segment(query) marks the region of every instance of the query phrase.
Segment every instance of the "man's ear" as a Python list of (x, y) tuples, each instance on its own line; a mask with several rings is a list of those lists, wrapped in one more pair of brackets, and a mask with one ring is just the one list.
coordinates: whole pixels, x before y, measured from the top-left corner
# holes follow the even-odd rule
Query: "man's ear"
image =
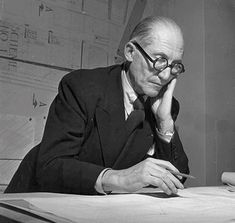
[(125, 44), (124, 50), (124, 54), (125, 58), (128, 62), (132, 62), (133, 61), (133, 57), (134, 51), (135, 50), (134, 45), (130, 42), (129, 42)]

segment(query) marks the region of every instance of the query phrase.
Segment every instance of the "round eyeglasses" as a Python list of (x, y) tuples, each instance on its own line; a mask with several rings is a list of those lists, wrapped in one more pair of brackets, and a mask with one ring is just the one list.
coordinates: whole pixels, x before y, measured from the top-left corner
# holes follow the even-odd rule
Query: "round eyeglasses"
[(162, 71), (168, 67), (172, 68), (171, 69), (171, 75), (176, 76), (186, 71), (183, 64), (178, 62), (173, 62), (170, 64), (169, 64), (167, 59), (164, 57), (160, 55), (154, 60), (149, 56), (146, 52), (136, 41), (132, 41), (132, 42), (137, 48), (141, 53), (143, 56), (147, 57), (147, 59), (151, 61), (155, 70), (160, 71)]

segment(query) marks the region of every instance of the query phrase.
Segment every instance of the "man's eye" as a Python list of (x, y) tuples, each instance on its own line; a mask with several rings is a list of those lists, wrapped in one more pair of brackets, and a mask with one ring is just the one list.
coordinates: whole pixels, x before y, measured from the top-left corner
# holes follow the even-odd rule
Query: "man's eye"
[(153, 58), (156, 60), (162, 59), (163, 57), (159, 55), (156, 56), (156, 54)]

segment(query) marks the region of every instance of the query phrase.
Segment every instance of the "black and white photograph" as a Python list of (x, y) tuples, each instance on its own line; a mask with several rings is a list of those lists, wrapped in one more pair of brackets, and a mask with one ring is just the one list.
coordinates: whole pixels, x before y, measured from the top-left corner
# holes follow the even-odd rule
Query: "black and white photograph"
[(0, 223), (176, 223), (235, 223), (235, 0), (0, 0)]

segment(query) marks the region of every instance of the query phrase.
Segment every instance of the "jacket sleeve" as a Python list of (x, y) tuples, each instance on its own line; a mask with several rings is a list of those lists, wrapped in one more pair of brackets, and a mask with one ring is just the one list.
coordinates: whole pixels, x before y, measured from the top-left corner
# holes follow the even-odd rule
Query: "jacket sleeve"
[(78, 157), (82, 150), (82, 144), (85, 137), (85, 133), (88, 123), (88, 115), (86, 105), (83, 101), (80, 93), (79, 95), (77, 88), (71, 87), (75, 85), (71, 81), (69, 78), (63, 78), (59, 86), (59, 90), (58, 94), (52, 103), (50, 108), (38, 157), (36, 179), (40, 187), (40, 191), (47, 191), (65, 193), (90, 194), (95, 194), (97, 193), (94, 187), (97, 178), (104, 167), (91, 163), (83, 161), (79, 161)]
[[(166, 160), (172, 163), (180, 172), (188, 174), (189, 173), (188, 160), (188, 159), (184, 151), (183, 146), (179, 137), (179, 135), (176, 128), (174, 130), (174, 135), (172, 138), (170, 143), (165, 142), (159, 138), (156, 142), (156, 154), (157, 158)], [(171, 114), (174, 121), (175, 122), (179, 112), (179, 102), (174, 98), (173, 97)], [(186, 178), (184, 178), (180, 181), (185, 182)]]

